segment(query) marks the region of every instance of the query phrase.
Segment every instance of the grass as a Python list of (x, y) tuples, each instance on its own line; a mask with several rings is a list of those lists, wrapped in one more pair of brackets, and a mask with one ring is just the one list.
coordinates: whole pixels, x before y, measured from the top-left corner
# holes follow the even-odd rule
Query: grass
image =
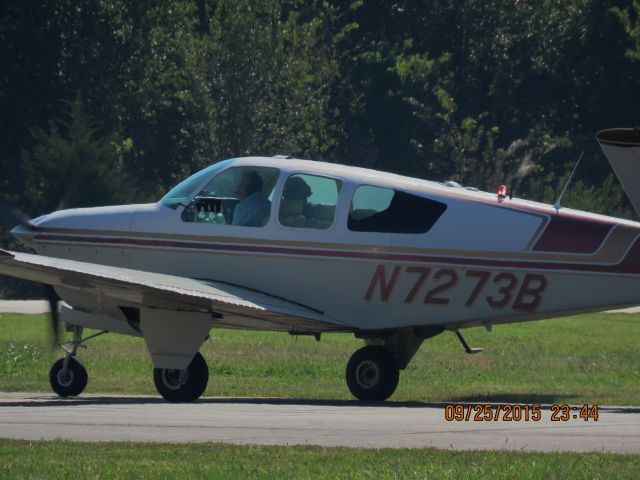
[(262, 479), (269, 478), (377, 479), (396, 478), (425, 478), (454, 479), (471, 477), (475, 479), (516, 478), (522, 479), (537, 478), (555, 479), (592, 478), (636, 479), (640, 467), (640, 456), (596, 453), (582, 454), (554, 453), (462, 452), (429, 449), (412, 450), (386, 449), (376, 450), (298, 446), (291, 447), (212, 444), (148, 444), (114, 443), (37, 442), (0, 440), (0, 477), (13, 479), (28, 478), (98, 478), (102, 479), (119, 478), (155, 479), (160, 478)]
[[(400, 385), (391, 400), (440, 402), (453, 401), (492, 401), (544, 403), (564, 402), (615, 405), (639, 405), (640, 398), (640, 315), (602, 313), (521, 324), (497, 326), (491, 334), (482, 329), (469, 329), (465, 334), (472, 345), (485, 347), (485, 351), (477, 355), (466, 355), (454, 335), (448, 332), (426, 341), (408, 368), (401, 373)], [(205, 395), (283, 397), (313, 399), (351, 399), (344, 381), (344, 369), (349, 356), (363, 344), (351, 335), (343, 334), (324, 335), (320, 343), (309, 337), (292, 337), (286, 334), (216, 330), (201, 350), (210, 365), (210, 382)], [(0, 391), (49, 391), (48, 369), (61, 352), (52, 353), (48, 341), (48, 319), (44, 316), (0, 314)], [(152, 366), (142, 339), (109, 334), (90, 341), (88, 349), (79, 351), (79, 358), (89, 372), (88, 393), (156, 394), (152, 379)]]
[[(636, 478), (640, 467), (640, 455), (495, 452), (463, 452), (429, 449), (360, 449), (301, 446), (267, 446), (212, 444), (162, 444), (94, 443), (0, 440), (0, 478), (237, 478), (443, 478)], [(480, 328), (465, 332), (470, 344), (486, 348), (484, 353), (466, 356), (454, 335), (447, 333), (427, 341), (406, 371), (402, 372), (400, 385), (392, 400), (441, 402), (452, 401), (561, 402), (618, 405), (637, 405), (640, 392), (640, 315), (596, 314), (547, 321), (495, 327), (491, 335)], [(310, 338), (271, 333), (216, 330), (201, 351), (208, 361), (211, 375), (206, 395), (283, 397), (313, 399), (347, 399), (351, 397), (344, 382), (344, 368), (349, 357), (362, 343), (349, 335), (325, 335), (319, 344)], [(49, 391), (48, 368), (61, 353), (50, 351), (46, 316), (0, 315), (0, 391)], [(103, 393), (156, 394), (151, 377), (152, 367), (142, 339), (107, 334), (92, 341), (79, 354), (91, 377), (86, 392)]]

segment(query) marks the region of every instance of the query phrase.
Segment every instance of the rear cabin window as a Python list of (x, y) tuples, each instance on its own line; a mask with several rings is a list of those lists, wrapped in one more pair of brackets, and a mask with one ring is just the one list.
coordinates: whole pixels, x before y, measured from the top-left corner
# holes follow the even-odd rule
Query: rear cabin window
[(363, 232), (420, 234), (428, 232), (441, 216), (447, 208), (446, 204), (400, 191), (381, 187), (364, 185), (357, 188), (352, 199), (348, 220), (348, 229), (352, 231)]
[(278, 216), (280, 224), (287, 227), (315, 229), (328, 229), (333, 224), (337, 202), (342, 185), (341, 181), (326, 177), (302, 174), (295, 174), (288, 178), (283, 189)]

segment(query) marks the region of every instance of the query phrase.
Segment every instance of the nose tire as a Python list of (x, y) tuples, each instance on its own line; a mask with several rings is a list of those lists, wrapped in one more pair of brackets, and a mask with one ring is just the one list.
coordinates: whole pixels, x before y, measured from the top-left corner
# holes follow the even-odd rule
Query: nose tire
[(64, 359), (57, 360), (52, 366), (49, 373), (49, 378), (52, 389), (55, 393), (62, 397), (76, 396), (83, 392), (88, 382), (88, 375), (86, 370), (83, 365), (74, 358), (69, 358), (67, 372), (63, 374), (64, 366)]

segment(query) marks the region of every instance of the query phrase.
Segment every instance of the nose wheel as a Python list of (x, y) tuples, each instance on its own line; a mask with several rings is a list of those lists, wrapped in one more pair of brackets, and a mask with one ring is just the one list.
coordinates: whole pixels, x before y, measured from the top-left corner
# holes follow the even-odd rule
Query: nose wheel
[(399, 381), (399, 369), (395, 360), (384, 347), (375, 345), (362, 348), (354, 353), (348, 363), (346, 370), (346, 380), (350, 391), (357, 399), (365, 401), (384, 401), (394, 393)]
[(102, 331), (82, 339), (83, 327), (76, 325), (72, 325), (73, 339), (69, 342), (57, 345), (65, 351), (65, 356), (54, 363), (51, 368), (49, 374), (49, 378), (51, 387), (54, 392), (62, 397), (76, 396), (83, 392), (88, 382), (88, 374), (84, 367), (75, 357), (77, 353), (77, 349), (81, 347), (86, 348), (85, 342), (108, 332)]
[[(50, 384), (54, 392), (62, 397), (75, 396), (79, 395), (85, 388), (88, 382), (88, 375), (86, 370), (83, 365), (74, 358), (70, 357), (60, 359), (54, 363), (50, 370), (49, 375)], [(65, 360), (67, 364), (65, 369)]]
[(176, 403), (187, 402), (192, 402), (200, 397), (207, 387), (209, 374), (207, 365), (205, 360), (201, 354), (197, 352), (186, 370), (155, 368), (153, 373), (155, 386), (158, 391), (167, 401)]

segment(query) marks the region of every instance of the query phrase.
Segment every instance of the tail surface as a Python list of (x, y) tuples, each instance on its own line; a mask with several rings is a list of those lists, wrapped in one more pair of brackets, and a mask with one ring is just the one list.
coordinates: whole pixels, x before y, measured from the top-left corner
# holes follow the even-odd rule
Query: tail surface
[(601, 147), (609, 161), (613, 169), (632, 205), (637, 214), (640, 215), (640, 128), (619, 128), (603, 130), (597, 133), (596, 137)]

